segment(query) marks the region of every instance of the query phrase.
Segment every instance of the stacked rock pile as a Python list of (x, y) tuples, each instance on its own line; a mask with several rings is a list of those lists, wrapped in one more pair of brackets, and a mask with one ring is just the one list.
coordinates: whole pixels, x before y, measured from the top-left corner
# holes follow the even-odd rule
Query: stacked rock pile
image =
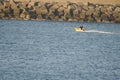
[(80, 2), (78, 3), (68, 2), (65, 4), (64, 4), (57, 2), (50, 2), (52, 3), (45, 2), (35, 1), (37, 2), (32, 2), (30, 1), (26, 3), (24, 2), (17, 2), (13, 0), (7, 1), (3, 1), (1, 0), (0, 3), (0, 19), (11, 19), (28, 20), (33, 19), (40, 20), (44, 19), (49, 20), (57, 20), (74, 21), (83, 21), (94, 22), (92, 21), (99, 22), (120, 22), (120, 5), (100, 4), (94, 4), (92, 3), (84, 4)]

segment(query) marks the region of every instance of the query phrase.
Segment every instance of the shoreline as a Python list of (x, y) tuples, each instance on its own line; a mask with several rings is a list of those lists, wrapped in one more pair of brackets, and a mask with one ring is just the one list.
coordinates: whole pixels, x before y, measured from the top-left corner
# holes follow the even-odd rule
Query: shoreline
[(41, 19), (42, 20), (33, 19), (28, 20), (20, 19), (22, 20), (18, 19), (0, 19), (1, 20), (11, 20), (15, 21), (13, 20), (17, 21), (15, 20), (20, 21), (36, 21), (40, 22), (41, 21), (54, 22), (69, 22), (67, 23), (71, 22), (75, 23), (73, 22), (80, 23), (78, 22), (83, 23), (97, 23), (110, 24), (115, 24), (113, 23), (118, 24), (120, 24), (120, 23), (110, 22), (94, 22), (96, 21), (91, 22), (83, 21), (85, 22), (77, 21), (70, 21), (58, 20), (51, 20)]

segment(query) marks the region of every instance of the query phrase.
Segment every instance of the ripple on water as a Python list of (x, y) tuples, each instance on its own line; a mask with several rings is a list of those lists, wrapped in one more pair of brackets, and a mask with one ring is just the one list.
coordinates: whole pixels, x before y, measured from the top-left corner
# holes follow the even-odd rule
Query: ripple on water
[[(119, 53), (120, 49), (120, 35), (118, 34), (112, 34), (115, 33), (120, 33), (120, 24), (116, 24), (112, 23), (113, 24), (97, 23), (89, 23), (71, 22), (39, 21), (27, 21), (7, 20), (0, 20), (0, 76), (0, 80), (33, 80), (87, 80), (119, 80), (120, 78), (120, 69), (119, 65), (120, 57)], [(85, 26), (88, 30), (87, 32), (79, 33), (74, 31), (74, 28), (81, 25)]]

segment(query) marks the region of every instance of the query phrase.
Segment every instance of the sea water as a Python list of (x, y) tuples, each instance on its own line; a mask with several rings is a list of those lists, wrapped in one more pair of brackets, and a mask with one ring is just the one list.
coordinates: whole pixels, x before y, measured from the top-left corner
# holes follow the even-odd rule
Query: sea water
[[(62, 22), (52, 21), (30, 21), (4, 20), (0, 20), (0, 80), (120, 80), (120, 24), (118, 23), (98, 23), (92, 22), (94, 23), (80, 22), (66, 22), (60, 21)], [(84, 26), (88, 30), (84, 32), (77, 32), (73, 29), (80, 26)]]

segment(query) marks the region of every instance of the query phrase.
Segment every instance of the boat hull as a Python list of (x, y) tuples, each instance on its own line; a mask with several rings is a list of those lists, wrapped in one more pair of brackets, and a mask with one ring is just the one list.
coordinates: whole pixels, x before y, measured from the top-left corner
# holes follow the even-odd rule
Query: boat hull
[(82, 29), (78, 27), (79, 28), (75, 28), (75, 31), (78, 32), (84, 32), (86, 30), (82, 30)]

